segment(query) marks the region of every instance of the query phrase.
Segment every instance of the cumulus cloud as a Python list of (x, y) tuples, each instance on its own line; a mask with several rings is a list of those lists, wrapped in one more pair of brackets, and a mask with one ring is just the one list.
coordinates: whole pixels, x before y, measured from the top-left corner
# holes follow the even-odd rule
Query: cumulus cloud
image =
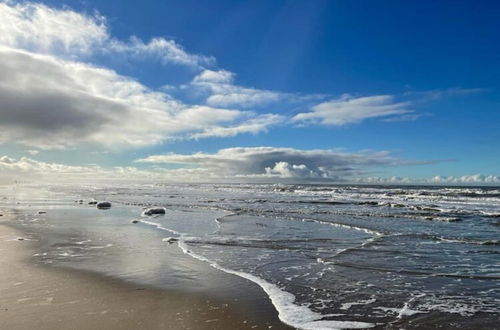
[(408, 102), (399, 102), (395, 101), (395, 97), (391, 95), (381, 95), (362, 97), (355, 97), (348, 95), (343, 95), (342, 97), (315, 105), (310, 112), (304, 112), (296, 115), (290, 120), (297, 123), (316, 124), (340, 126), (348, 124), (355, 124), (370, 118), (388, 117), (395, 118), (394, 116), (412, 114), (414, 111), (410, 109), (411, 104)]
[(216, 173), (222, 178), (234, 177), (291, 178), (308, 179), (313, 178), (335, 180), (363, 173), (367, 169), (378, 167), (408, 165), (413, 165), (423, 163), (402, 160), (395, 158), (388, 152), (363, 152), (351, 153), (332, 150), (304, 150), (289, 148), (261, 147), (251, 147), (247, 148), (232, 148), (222, 149), (215, 153), (197, 153), (189, 155), (176, 154), (154, 155), (136, 161), (144, 163), (156, 163), (179, 164), (194, 166), (205, 171)]
[(126, 41), (122, 41), (111, 36), (105, 18), (98, 14), (88, 15), (68, 9), (54, 9), (38, 3), (26, 2), (14, 4), (7, 2), (0, 2), (0, 45), (16, 48), (38, 53), (55, 55), (73, 59), (88, 57), (95, 54), (118, 54), (125, 56), (156, 58), (163, 63), (171, 63), (185, 65), (197, 68), (215, 63), (215, 58), (189, 53), (185, 49), (173, 40), (162, 38), (153, 38), (150, 42), (145, 42), (136, 37), (132, 37)]
[(189, 177), (187, 172), (176, 170), (158, 169), (142, 169), (135, 167), (113, 167), (105, 168), (97, 165), (77, 166), (58, 163), (38, 161), (30, 158), (24, 157), (17, 159), (6, 156), (0, 156), (0, 183), (13, 183), (14, 181), (33, 182), (47, 182), (54, 183), (61, 182), (65, 183), (72, 182), (76, 183), (89, 182), (97, 183), (102, 182), (151, 182), (168, 180), (173, 181), (189, 181)]
[(259, 115), (251, 111), (232, 109), (225, 104), (224, 109), (209, 104), (199, 105), (187, 105), (164, 92), (154, 91), (134, 79), (123, 76), (112, 70), (84, 62), (97, 52), (112, 53), (134, 57), (153, 57), (162, 62), (175, 63), (197, 68), (201, 73), (193, 80), (200, 84), (232, 84), (233, 74), (223, 70), (216, 71), (202, 70), (202, 66), (214, 62), (213, 58), (188, 53), (174, 41), (156, 37), (147, 43), (134, 37), (125, 43), (110, 36), (105, 19), (97, 14), (86, 15), (67, 9), (54, 9), (41, 4), (26, 2), (20, 3), (0, 2), (0, 139), (0, 143), (17, 143), (39, 148), (65, 148), (89, 143), (107, 148), (116, 147), (140, 147), (180, 138), (228, 137), (243, 133), (254, 133), (263, 132), (280, 120), (280, 116), (272, 114)]
[(0, 167), (2, 170), (2, 174), (5, 174), (5, 172), (9, 172), (18, 174), (23, 173), (43, 172), (48, 173), (57, 173), (61, 174), (86, 172), (93, 168), (98, 168), (96, 167), (74, 166), (65, 165), (56, 163), (49, 163), (37, 161), (26, 157), (24, 157), (17, 159), (6, 156), (2, 156), (0, 159)]
[(61, 164), (40, 162), (26, 157), (24, 157), (17, 159), (6, 156), (0, 156), (0, 183), (11, 183), (16, 180), (29, 181), (42, 181), (45, 179), (49, 179), (59, 178), (62, 180), (66, 180), (72, 177), (78, 177), (87, 173), (89, 177), (94, 174), (97, 168), (78, 166), (70, 166)]
[(201, 73), (194, 77), (193, 82), (199, 84), (207, 83), (228, 84), (232, 84), (234, 80), (234, 73), (226, 70), (219, 70), (217, 71), (205, 69)]
[(374, 176), (352, 178), (350, 181), (354, 183), (369, 184), (415, 184), (450, 185), (483, 185), (500, 184), (500, 176), (494, 175), (490, 175), (474, 174), (476, 175), (452, 176), (436, 176), (429, 178), (416, 178), (392, 176), (390, 177), (372, 177)]
[(70, 10), (56, 10), (40, 4), (26, 2), (12, 5), (8, 2), (0, 2), (0, 44), (6, 46), (44, 53), (88, 54), (93, 52), (97, 46), (101, 45), (109, 39), (105, 19), (99, 15), (91, 16), (83, 15)]
[(82, 63), (58, 59), (53, 57), (0, 47), (0, 118), (0, 142), (17, 142), (32, 146), (43, 148), (65, 147), (82, 143), (92, 143), (107, 146), (142, 146), (158, 143), (178, 134), (190, 134), (218, 124), (228, 123), (247, 116), (243, 112), (236, 110), (214, 108), (206, 106), (187, 106), (162, 93), (152, 91), (133, 79), (121, 76), (114, 71)]
[(320, 174), (316, 171), (309, 169), (306, 165), (302, 164), (298, 165), (294, 164), (290, 164), (287, 162), (282, 161), (275, 163), (274, 168), (268, 167), (265, 168), (265, 176), (269, 177), (290, 178), (299, 178), (303, 179), (312, 178), (319, 178)]
[(452, 176), (436, 176), (427, 181), (438, 184), (496, 184), (500, 183), (500, 176), (494, 175), (490, 175), (474, 174), (476, 175)]

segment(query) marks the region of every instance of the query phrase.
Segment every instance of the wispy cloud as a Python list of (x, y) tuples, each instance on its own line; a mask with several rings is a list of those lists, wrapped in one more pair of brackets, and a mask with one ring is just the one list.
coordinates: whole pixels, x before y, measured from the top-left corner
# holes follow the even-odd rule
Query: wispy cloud
[(418, 107), (443, 98), (474, 94), (486, 91), (488, 89), (478, 88), (465, 89), (463, 88), (450, 88), (448, 89), (425, 91), (411, 91), (396, 95), (374, 95), (357, 97), (347, 94), (345, 94), (340, 97), (314, 105), (308, 111), (299, 113), (291, 118), (291, 122), (302, 125), (309, 124), (316, 124), (330, 126), (342, 126), (352, 124), (358, 124), (366, 120), (373, 119), (378, 119), (385, 122), (390, 122), (413, 121), (421, 117), (432, 116), (432, 113), (417, 111)]
[(202, 96), (204, 102), (209, 105), (221, 107), (258, 108), (269, 106), (279, 107), (283, 111), (291, 106), (296, 107), (306, 106), (323, 99), (327, 96), (319, 94), (310, 94), (306, 95), (298, 93), (287, 93), (275, 91), (242, 86), (235, 83), (236, 74), (225, 70), (211, 70), (205, 69), (193, 78), (190, 84), (182, 86), (184, 89)]
[(422, 102), (426, 102), (433, 101), (448, 97), (458, 96), (462, 96), (474, 94), (481, 93), (488, 91), (488, 88), (466, 88), (454, 87), (456, 88), (439, 89), (424, 91), (407, 91), (402, 95), (409, 96), (414, 96), (418, 97), (418, 101)]
[(355, 97), (348, 95), (343, 95), (342, 97), (318, 104), (312, 107), (311, 111), (300, 113), (294, 116), (291, 121), (296, 123), (329, 125), (340, 126), (348, 124), (355, 124), (367, 119), (374, 118), (393, 118), (397, 116), (404, 115), (408, 116), (410, 114), (415, 115), (409, 102), (401, 102), (395, 101), (395, 97), (391, 95), (381, 95), (362, 97)]
[(247, 133), (255, 134), (263, 132), (267, 132), (269, 128), (280, 123), (284, 122), (285, 117), (280, 115), (272, 114), (264, 114), (240, 123), (233, 126), (224, 127), (218, 126), (213, 127), (209, 127), (198, 133), (194, 133), (191, 137), (195, 139), (211, 137), (226, 137), (235, 136), (240, 134)]
[(278, 102), (285, 98), (287, 94), (278, 92), (253, 88), (239, 86), (234, 84), (234, 73), (224, 70), (215, 71), (209, 70), (205, 70), (196, 76), (187, 88), (194, 89), (199, 93), (205, 94), (206, 97), (205, 102), (209, 105), (214, 106), (229, 107), (233, 106), (247, 108), (265, 105)]
[(117, 53), (121, 55), (127, 55), (136, 58), (150, 58), (157, 59), (164, 64), (174, 64), (183, 65), (197, 69), (202, 69), (206, 66), (211, 66), (215, 64), (215, 58), (213, 57), (196, 54), (192, 54), (188, 52), (179, 44), (176, 41), (158, 37), (153, 39), (146, 43), (138, 38), (133, 36), (128, 42), (124, 42), (112, 39), (109, 45), (105, 50), (111, 53)]

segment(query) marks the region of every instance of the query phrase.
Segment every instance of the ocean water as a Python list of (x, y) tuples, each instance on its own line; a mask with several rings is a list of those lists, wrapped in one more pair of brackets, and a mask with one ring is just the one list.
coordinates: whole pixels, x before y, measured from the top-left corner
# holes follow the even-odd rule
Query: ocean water
[[(51, 198), (30, 199), (30, 208), (48, 210), (48, 216), (34, 212), (18, 216), (23, 225), (35, 230), (58, 233), (35, 257), (44, 263), (63, 264), (125, 277), (129, 280), (161, 286), (161, 277), (148, 275), (161, 273), (161, 259), (170, 260), (162, 252), (162, 245), (175, 246), (190, 257), (206, 262), (215, 269), (244, 278), (257, 284), (268, 294), (282, 321), (294, 327), (305, 329), (364, 328), (411, 329), (453, 328), (484, 329), (500, 329), (500, 187), (453, 187), (225, 184), (171, 185), (152, 185), (61, 187), (50, 187)], [(133, 237), (132, 233), (139, 230), (148, 233), (148, 240), (135, 244), (154, 251), (140, 262), (127, 263), (123, 258), (124, 250), (120, 245)], [(87, 202), (94, 199), (112, 201), (112, 210), (98, 210)], [(166, 214), (149, 216), (143, 214), (143, 207), (165, 207)], [(83, 221), (69, 215), (72, 207), (86, 213)], [(127, 255), (134, 259), (133, 251), (127, 251)]]

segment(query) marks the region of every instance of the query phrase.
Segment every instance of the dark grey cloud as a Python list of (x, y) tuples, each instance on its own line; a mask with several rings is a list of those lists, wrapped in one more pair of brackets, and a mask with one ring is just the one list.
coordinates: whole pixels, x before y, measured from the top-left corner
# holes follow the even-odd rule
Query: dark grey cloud
[(394, 157), (388, 152), (362, 152), (352, 153), (335, 150), (302, 150), (290, 148), (260, 147), (252, 147), (250, 148), (232, 148), (222, 149), (215, 153), (197, 153), (189, 155), (174, 154), (154, 155), (136, 161), (146, 163), (159, 163), (193, 165), (205, 173), (210, 173), (219, 177), (278, 178), (313, 179), (338, 180), (365, 173), (368, 170), (379, 167), (414, 165), (426, 163), (417, 161), (406, 161)]

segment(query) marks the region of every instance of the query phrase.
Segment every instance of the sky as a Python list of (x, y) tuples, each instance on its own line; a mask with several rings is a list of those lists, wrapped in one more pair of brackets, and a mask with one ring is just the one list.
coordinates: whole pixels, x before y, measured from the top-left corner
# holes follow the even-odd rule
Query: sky
[(0, 0), (0, 180), (83, 180), (94, 179), (197, 182), (346, 182), (363, 183), (500, 184), (500, 20), (500, 4), (495, 1), (238, 1), (146, 0), (139, 2), (74, 0), (33, 2)]

